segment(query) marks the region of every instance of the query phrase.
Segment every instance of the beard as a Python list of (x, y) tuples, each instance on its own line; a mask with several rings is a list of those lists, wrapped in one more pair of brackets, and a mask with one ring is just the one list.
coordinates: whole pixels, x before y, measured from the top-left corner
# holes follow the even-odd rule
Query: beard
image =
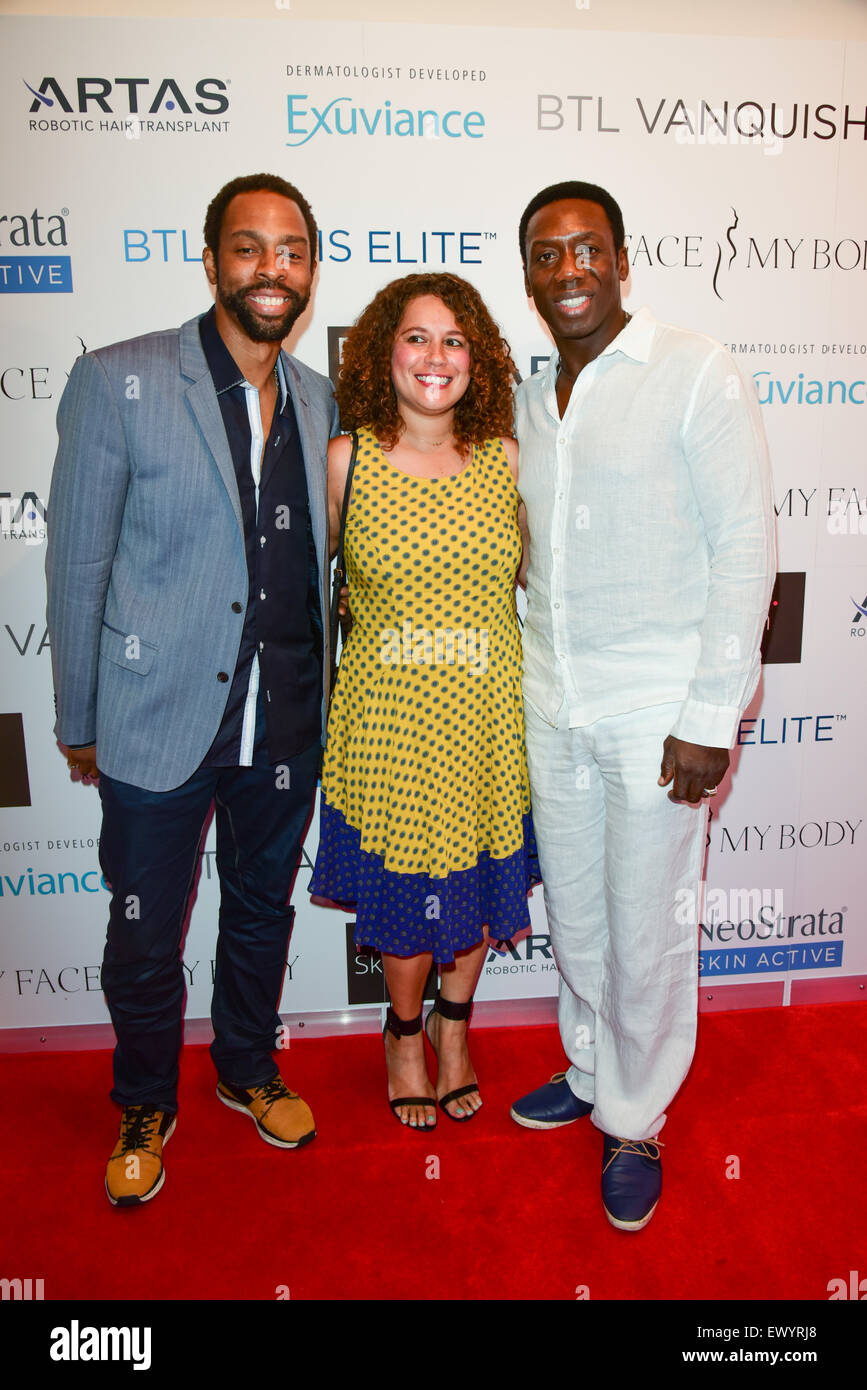
[[(310, 295), (309, 290), (304, 296), (285, 286), (265, 284), (234, 291), (227, 290), (222, 284), (218, 275), (216, 289), (220, 302), (225, 309), (236, 318), (247, 337), (254, 342), (282, 342), (309, 303)], [(262, 293), (269, 290), (275, 290), (289, 297), (285, 312), (278, 318), (260, 315), (248, 301), (251, 295)]]

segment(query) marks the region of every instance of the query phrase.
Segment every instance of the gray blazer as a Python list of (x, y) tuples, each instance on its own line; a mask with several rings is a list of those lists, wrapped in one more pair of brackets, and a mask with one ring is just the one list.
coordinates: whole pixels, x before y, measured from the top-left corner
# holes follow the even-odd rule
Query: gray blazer
[[(58, 409), (59, 441), (47, 511), (47, 613), (57, 710), (56, 735), (64, 744), (96, 744), (99, 767), (110, 776), (148, 790), (165, 791), (181, 785), (199, 767), (219, 728), (231, 684), (217, 674), (234, 672), (246, 608), (248, 585), (242, 517), (235, 473), (221, 412), (194, 318), (180, 327), (108, 346), (77, 358)], [(325, 450), (338, 425), (330, 381), (284, 353), (282, 358), (300, 432), (320, 579), (320, 596), (325, 647), (322, 701), (323, 740), (329, 680), (329, 551)]]

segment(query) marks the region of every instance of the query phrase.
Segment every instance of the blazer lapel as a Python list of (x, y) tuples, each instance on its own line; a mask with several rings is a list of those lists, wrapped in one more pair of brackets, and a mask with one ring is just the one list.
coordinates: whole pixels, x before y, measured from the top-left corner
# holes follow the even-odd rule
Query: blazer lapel
[(289, 356), (283, 352), (282, 360), (295, 412), (304, 461), (313, 536), (318, 557), (327, 554), (327, 500), (325, 455), (324, 444), (316, 438), (312, 428), (311, 411), (303, 384), (297, 371)]
[(236, 476), (222, 416), (210, 372), (201, 346), (197, 317), (181, 326), (180, 337), (181, 374), (191, 381), (185, 392), (191, 410), (197, 422), (225, 486), (243, 538), (243, 522)]

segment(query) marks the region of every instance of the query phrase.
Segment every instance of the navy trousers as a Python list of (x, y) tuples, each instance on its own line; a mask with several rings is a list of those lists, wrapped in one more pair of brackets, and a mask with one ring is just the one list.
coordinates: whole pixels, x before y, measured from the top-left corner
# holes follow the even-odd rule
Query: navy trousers
[(212, 801), (215, 805), (218, 869), (221, 893), (212, 1011), (215, 1039), (210, 1050), (220, 1078), (243, 1089), (263, 1084), (279, 1073), (273, 1055), (280, 1018), (277, 1014), (293, 912), (289, 901), (311, 812), (322, 753), (319, 743), (274, 768), (266, 762), (258, 743), (253, 767), (201, 767), (184, 785), (167, 792), (150, 792), (101, 774), (99, 784), (103, 815), (99, 862), (113, 893), (101, 981), (116, 1034), (112, 1099), (122, 1105), (147, 1104), (175, 1113), (184, 993), (180, 938), (196, 873), (203, 829)]

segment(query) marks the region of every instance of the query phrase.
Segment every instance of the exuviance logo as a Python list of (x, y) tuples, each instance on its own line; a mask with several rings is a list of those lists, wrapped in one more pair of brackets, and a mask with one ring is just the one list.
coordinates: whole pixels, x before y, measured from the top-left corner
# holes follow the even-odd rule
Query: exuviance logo
[(478, 111), (463, 112), (457, 108), (444, 111), (435, 108), (415, 109), (393, 106), (390, 98), (374, 108), (354, 105), (351, 96), (337, 96), (323, 106), (307, 105), (309, 94), (287, 94), (289, 147), (302, 146), (321, 133), (330, 136), (375, 136), (436, 139), (483, 138), (485, 131), (485, 117)]

